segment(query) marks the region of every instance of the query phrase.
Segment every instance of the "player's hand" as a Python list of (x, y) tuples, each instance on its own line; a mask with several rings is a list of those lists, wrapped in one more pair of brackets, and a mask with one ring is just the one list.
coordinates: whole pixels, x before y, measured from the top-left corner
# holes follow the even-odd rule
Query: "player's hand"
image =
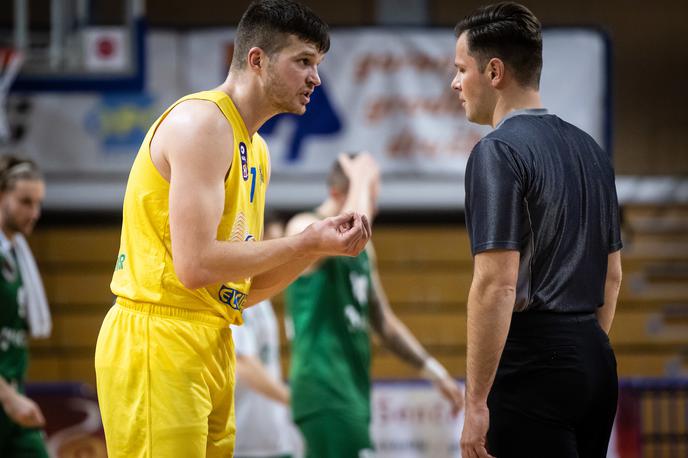
[(307, 227), (302, 234), (309, 242), (315, 254), (326, 256), (356, 256), (364, 249), (371, 236), (371, 230), (370, 225), (366, 217), (357, 213), (346, 213), (316, 222)]
[(380, 173), (378, 164), (369, 152), (362, 152), (353, 158), (345, 153), (339, 155), (338, 160), (345, 174), (350, 182), (363, 182), (371, 186), (375, 183), (379, 182)]
[(45, 423), (45, 419), (39, 407), (35, 402), (19, 393), (13, 393), (3, 404), (3, 408), (10, 419), (21, 426), (29, 428), (34, 427), (42, 427)]
[(455, 416), (464, 408), (464, 393), (462, 388), (451, 377), (447, 376), (433, 383), (445, 398), (451, 403), (452, 409), (452, 415)]
[(471, 405), (467, 406), (466, 410), (463, 430), (460, 443), (461, 449), (462, 458), (495, 458), (486, 451), (486, 436), (489, 426), (489, 411), (487, 405), (483, 404), (480, 405)]

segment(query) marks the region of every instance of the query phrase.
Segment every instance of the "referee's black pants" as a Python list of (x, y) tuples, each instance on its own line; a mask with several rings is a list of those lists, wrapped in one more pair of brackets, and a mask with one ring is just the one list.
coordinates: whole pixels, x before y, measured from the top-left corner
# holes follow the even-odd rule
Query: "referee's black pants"
[(527, 312), (514, 314), (504, 350), (488, 400), (490, 423), (487, 439), (488, 451), (497, 458), (523, 457), (532, 458), (590, 458), (605, 457), (617, 407), (618, 385), (615, 357), (606, 334), (600, 327), (594, 314), (566, 314)]

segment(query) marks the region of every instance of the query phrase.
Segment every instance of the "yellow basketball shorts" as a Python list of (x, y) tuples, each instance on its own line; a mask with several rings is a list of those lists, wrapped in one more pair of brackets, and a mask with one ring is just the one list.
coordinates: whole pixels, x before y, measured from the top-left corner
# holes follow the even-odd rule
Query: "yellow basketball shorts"
[(105, 318), (98, 337), (95, 358), (98, 397), (106, 438), (108, 457), (115, 458), (232, 457), (235, 438), (234, 401), (234, 352), (231, 331), (225, 320), (205, 313), (155, 305), (135, 303), (118, 299)]

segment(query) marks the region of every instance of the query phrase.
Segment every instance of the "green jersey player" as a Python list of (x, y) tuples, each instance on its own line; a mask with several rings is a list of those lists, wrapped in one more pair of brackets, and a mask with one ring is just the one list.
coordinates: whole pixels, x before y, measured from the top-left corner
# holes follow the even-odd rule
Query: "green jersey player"
[[(347, 458), (372, 456), (374, 448), (369, 433), (370, 415), (370, 368), (371, 354), (369, 329), (373, 329), (378, 335), (382, 344), (402, 359), (430, 377), (457, 413), (463, 406), (463, 394), (458, 385), (435, 359), (431, 357), (392, 311), (379, 281), (373, 249), (371, 245), (355, 258), (333, 257), (320, 260), (291, 285), (286, 292), (287, 310), (293, 324), (292, 361), (290, 375), (293, 418), (305, 438), (307, 457), (327, 458), (338, 457)], [(342, 155), (335, 164), (328, 180), (329, 198), (313, 212), (294, 216), (287, 228), (288, 235), (296, 233), (317, 220), (348, 211), (355, 211), (367, 215), (370, 221), (376, 208), (379, 179), (378, 166), (368, 153), (353, 156)]]
[(29, 235), (38, 219), (45, 190), (44, 182), (37, 167), (33, 162), (3, 155), (0, 160), (0, 387), (0, 456), (48, 457), (40, 428), (46, 422), (38, 406), (24, 395), (24, 380), (28, 362), (27, 335), (27, 293), (17, 253), (16, 237)]

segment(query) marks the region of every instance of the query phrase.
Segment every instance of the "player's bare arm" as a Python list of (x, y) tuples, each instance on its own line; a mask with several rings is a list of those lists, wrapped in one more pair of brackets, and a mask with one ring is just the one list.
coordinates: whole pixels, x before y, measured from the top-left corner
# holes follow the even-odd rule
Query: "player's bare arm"
[(186, 286), (193, 289), (211, 284), (247, 278), (271, 270), (291, 260), (316, 255), (355, 255), (362, 250), (369, 236), (367, 225), (360, 215), (349, 215), (345, 222), (340, 218), (292, 237), (260, 242), (237, 242), (217, 241), (216, 234), (224, 206), (224, 181), (231, 165), (233, 138), (232, 130), (215, 105), (205, 101), (188, 101), (177, 106), (160, 126), (151, 146), (152, 159), (162, 176), (170, 181), (170, 226), (173, 258), (177, 275)]
[[(309, 272), (323, 255), (313, 254), (300, 257), (261, 274), (253, 278), (252, 286), (246, 303), (246, 307), (254, 305), (279, 293), (304, 272)], [(286, 236), (295, 236), (305, 231), (312, 225), (326, 225), (333, 224), (333, 219), (326, 219), (323, 223), (312, 214), (305, 213), (293, 217), (288, 224), (285, 231)], [(370, 221), (364, 217), (362, 221), (367, 234), (365, 240), (369, 240), (371, 233)], [(268, 162), (268, 182), (271, 175), (271, 166)]]
[[(310, 272), (315, 267), (322, 256), (316, 255), (304, 256), (300, 258), (279, 266), (269, 271), (254, 277), (249, 295), (247, 299), (247, 306), (255, 305), (261, 301), (270, 298), (281, 291), (302, 274)], [(313, 213), (303, 213), (295, 216), (289, 221), (285, 229), (285, 234), (287, 237), (299, 235), (312, 224), (318, 223), (320, 221)]]
[(238, 378), (244, 382), (253, 390), (275, 401), (288, 405), (290, 396), (289, 389), (283, 382), (272, 377), (260, 360), (254, 356), (248, 355), (237, 354), (236, 359), (236, 370)]
[(596, 315), (602, 329), (608, 334), (611, 328), (614, 316), (622, 280), (622, 272), (620, 251), (616, 251), (608, 255), (608, 262), (607, 273), (605, 282), (604, 305), (597, 310)]
[[(254, 277), (247, 301), (247, 306), (253, 305), (276, 294), (285, 288), (300, 275), (307, 271), (320, 259), (325, 256), (322, 252), (313, 251), (303, 254), (295, 259), (291, 259), (275, 268)], [(348, 228), (352, 221), (358, 219), (362, 229), (361, 239), (351, 239), (355, 246), (349, 251), (357, 254), (363, 249), (370, 238), (371, 232), (370, 224), (365, 216), (351, 213), (345, 213), (340, 215), (322, 220), (316, 219), (307, 225), (298, 226), (301, 230), (295, 232), (295, 224), (290, 223), (287, 227), (287, 238), (307, 236), (312, 233), (317, 234), (325, 233), (332, 237), (339, 237), (357, 228)]]
[(377, 196), (380, 180), (380, 174), (379, 167), (370, 153), (364, 152), (352, 158), (345, 154), (340, 154), (338, 160), (344, 172), (347, 176), (349, 180), (349, 188), (346, 199), (341, 212), (355, 212), (366, 215), (371, 223), (373, 219), (375, 210), (373, 202), (377, 200)]
[(371, 286), (370, 315), (371, 325), (384, 346), (405, 362), (419, 370), (421, 370), (425, 361), (430, 356), (410, 331), (393, 312), (381, 282), (378, 270), (373, 247), (369, 244), (367, 250), (370, 260), (372, 285)]
[(485, 450), (485, 438), (489, 425), (489, 414), (487, 404), (487, 398), (491, 388), (506, 340), (515, 302), (516, 287), (520, 254), (516, 251), (506, 251), (496, 250), (477, 254), (474, 259), (474, 274), (468, 297), (467, 312), (467, 370), (466, 393), (466, 414), (461, 443), (463, 456), (489, 456)]
[(377, 267), (376, 256), (373, 248), (370, 243), (367, 248), (370, 260), (372, 285), (371, 286), (370, 315), (371, 325), (380, 339), (382, 344), (402, 360), (420, 371), (435, 384), (445, 398), (451, 403), (453, 413), (457, 414), (463, 407), (464, 397), (462, 390), (442, 365), (429, 355), (421, 344), (401, 320), (396, 316), (391, 307), (381, 282)]
[(45, 422), (44, 416), (36, 403), (20, 393), (2, 377), (0, 377), (0, 403), (6, 415), (12, 420), (21, 426), (30, 428), (43, 426)]
[[(323, 219), (317, 215), (350, 214), (360, 214), (369, 233), (374, 211), (373, 198), (379, 182), (379, 172), (377, 164), (369, 153), (362, 153), (353, 158), (345, 154), (339, 156), (338, 161), (348, 180), (348, 187), (343, 205), (337, 205), (332, 196), (313, 213), (304, 213), (294, 216), (287, 225), (286, 230), (287, 236), (293, 236), (328, 223), (332, 218)], [(255, 278), (252, 287), (253, 298), (249, 295), (249, 305), (257, 303), (260, 299), (269, 297), (285, 287), (301, 274), (308, 273), (315, 269), (322, 256), (308, 256), (273, 270), (269, 273), (270, 279), (266, 280)], [(279, 278), (278, 282), (271, 281), (275, 278)]]

